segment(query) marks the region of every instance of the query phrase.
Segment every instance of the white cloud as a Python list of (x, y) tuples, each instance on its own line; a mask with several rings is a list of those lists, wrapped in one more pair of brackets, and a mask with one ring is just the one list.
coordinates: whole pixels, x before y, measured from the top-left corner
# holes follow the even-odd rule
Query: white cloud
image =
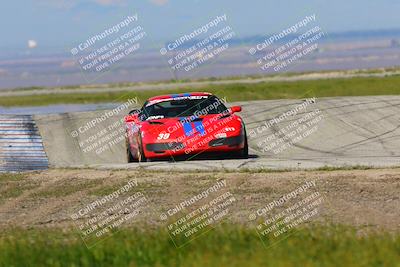
[(28, 40), (28, 48), (32, 49), (33, 48), (37, 47), (37, 42), (34, 40)]

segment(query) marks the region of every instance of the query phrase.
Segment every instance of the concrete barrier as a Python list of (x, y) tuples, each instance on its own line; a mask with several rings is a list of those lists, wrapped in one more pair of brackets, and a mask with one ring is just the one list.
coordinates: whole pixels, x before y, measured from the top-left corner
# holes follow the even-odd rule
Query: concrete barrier
[[(103, 150), (99, 154), (99, 150), (109, 143), (105, 138), (111, 134), (116, 130), (124, 130), (122, 122), (113, 129), (108, 129), (117, 122), (120, 122), (125, 114), (119, 114), (98, 123), (88, 126), (94, 118), (100, 118), (104, 113), (104, 111), (95, 111), (93, 112), (87, 112), (69, 113), (49, 115), (36, 115), (35, 120), (40, 130), (48, 157), (50, 166), (59, 167), (66, 167), (74, 165), (102, 164), (113, 163), (122, 163), (126, 162), (125, 145), (125, 140), (116, 143)], [(119, 132), (118, 137), (124, 137)]]

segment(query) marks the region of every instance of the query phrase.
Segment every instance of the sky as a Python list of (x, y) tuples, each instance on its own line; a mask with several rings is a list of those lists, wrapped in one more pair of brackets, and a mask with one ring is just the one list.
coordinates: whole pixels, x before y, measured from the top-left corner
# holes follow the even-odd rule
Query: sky
[(145, 29), (149, 40), (153, 42), (161, 42), (169, 41), (206, 23), (216, 16), (226, 14), (228, 18), (228, 24), (232, 27), (239, 37), (245, 37), (253, 35), (266, 35), (278, 32), (302, 19), (307, 15), (316, 14), (318, 23), (326, 32), (337, 32), (367, 30), (394, 29), (400, 29), (400, 1), (394, 0), (367, 1), (363, 0), (273, 0), (249, 0), (245, 1), (235, 0), (117, 0), (17, 0), (15, 1), (3, 1), (0, 11), (0, 48), (19, 47), (28, 47), (28, 40), (35, 41), (29, 44), (40, 47), (58, 47), (67, 49), (93, 35), (119, 22), (128, 15), (139, 14), (139, 23)]

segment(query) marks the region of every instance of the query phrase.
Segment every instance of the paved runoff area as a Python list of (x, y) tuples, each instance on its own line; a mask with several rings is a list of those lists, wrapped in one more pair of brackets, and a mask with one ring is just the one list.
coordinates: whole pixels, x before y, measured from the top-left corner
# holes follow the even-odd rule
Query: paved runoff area
[(88, 167), (100, 169), (133, 169), (137, 168), (152, 169), (212, 170), (217, 169), (235, 170), (240, 169), (304, 169), (328, 166), (336, 167), (357, 166), (357, 165), (379, 167), (400, 166), (400, 96), (370, 96), (366, 97), (351, 97), (307, 98), (295, 100), (270, 100), (232, 103), (228, 105), (241, 105), (243, 109), (240, 114), (246, 123), (250, 157), (246, 159), (212, 158), (205, 157), (194, 160), (176, 160), (136, 163), (126, 163), (126, 154), (123, 119), (126, 111), (106, 116), (106, 111), (56, 114), (33, 116), (40, 131), (50, 167)]

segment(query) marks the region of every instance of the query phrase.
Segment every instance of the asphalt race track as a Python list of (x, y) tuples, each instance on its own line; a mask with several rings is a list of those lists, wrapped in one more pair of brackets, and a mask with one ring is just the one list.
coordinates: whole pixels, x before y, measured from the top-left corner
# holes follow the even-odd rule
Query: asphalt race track
[[(33, 116), (40, 131), (50, 167), (89, 167), (101, 169), (131, 169), (129, 168), (202, 170), (221, 169), (231, 170), (236, 168), (257, 169), (316, 168), (326, 166), (333, 166), (337, 167), (358, 165), (379, 167), (400, 166), (400, 96), (369, 96), (367, 97), (333, 97), (311, 100), (274, 100), (231, 103), (229, 105), (242, 105), (243, 110), (241, 115), (246, 124), (249, 142), (250, 159), (209, 159), (160, 161), (144, 163), (126, 163), (125, 144), (123, 133), (123, 124), (119, 121), (125, 114), (121, 113), (103, 121), (90, 124), (91, 120), (101, 117), (105, 111)], [(268, 123), (275, 118), (275, 123)], [(304, 108), (298, 108), (302, 103)], [(84, 130), (79, 133), (79, 128)]]

